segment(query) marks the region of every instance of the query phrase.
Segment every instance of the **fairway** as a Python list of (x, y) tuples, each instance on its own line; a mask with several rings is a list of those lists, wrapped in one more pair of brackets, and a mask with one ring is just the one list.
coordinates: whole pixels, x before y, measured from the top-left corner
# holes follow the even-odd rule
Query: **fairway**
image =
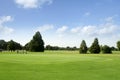
[(78, 54), (78, 51), (47, 51), (43, 53), (32, 53), (24, 54), (10, 53), (6, 52), (0, 53), (0, 80), (120, 80), (120, 54), (116, 53), (118, 54)]

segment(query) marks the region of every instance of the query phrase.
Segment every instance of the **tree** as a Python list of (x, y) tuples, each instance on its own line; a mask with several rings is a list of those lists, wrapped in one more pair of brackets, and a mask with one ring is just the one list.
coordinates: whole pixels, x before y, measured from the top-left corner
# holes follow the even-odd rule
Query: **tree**
[(25, 44), (24, 48), (23, 46), (24, 50), (29, 51), (29, 43), (28, 43), (26, 44)]
[(21, 44), (16, 42), (15, 43), (15, 50), (22, 50), (23, 48)]
[(113, 51), (117, 51), (118, 49), (116, 47), (112, 46), (111, 49)]
[(120, 41), (118, 41), (117, 44), (118, 50), (120, 50)]
[(0, 49), (7, 50), (7, 42), (3, 40), (0, 40)]
[(51, 50), (51, 46), (50, 45), (46, 45), (46, 50)]
[(89, 50), (91, 53), (99, 54), (100, 52), (100, 48), (99, 43), (97, 38), (95, 38), (94, 41), (91, 46)]
[(82, 53), (87, 53), (87, 49), (89, 48), (87, 48), (85, 40), (82, 40), (80, 47), (80, 48), (79, 52)]
[(105, 45), (102, 47), (102, 52), (105, 53), (112, 53), (112, 50), (109, 46)]
[(22, 49), (22, 46), (18, 43), (12, 40), (10, 40), (9, 42), (8, 40), (7, 49), (11, 51), (20, 50)]
[(34, 38), (30, 41), (29, 46), (29, 50), (33, 52), (44, 52), (44, 42), (41, 35), (39, 31), (38, 32), (37, 31), (33, 37)]
[(15, 42), (12, 40), (8, 42), (7, 49), (11, 51), (15, 51)]

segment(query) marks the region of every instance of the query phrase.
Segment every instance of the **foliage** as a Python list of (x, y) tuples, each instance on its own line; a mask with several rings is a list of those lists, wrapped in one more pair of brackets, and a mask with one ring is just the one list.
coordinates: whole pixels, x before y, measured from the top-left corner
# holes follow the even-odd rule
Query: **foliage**
[(3, 40), (0, 40), (0, 49), (3, 50), (11, 50), (9, 51), (21, 50), (22, 48), (22, 46), (18, 43), (12, 40), (11, 40), (7, 42)]
[(99, 54), (100, 52), (100, 48), (99, 43), (97, 38), (95, 38), (94, 41), (89, 49), (90, 52), (92, 53)]
[(112, 50), (109, 46), (105, 45), (102, 47), (102, 52), (105, 53), (112, 53)]
[(117, 51), (118, 49), (112, 46), (111, 49), (113, 51)]
[(36, 35), (34, 35), (32, 40), (28, 43), (27, 47), (29, 47), (29, 50), (33, 52), (44, 52), (44, 42), (41, 35), (39, 31), (34, 34)]
[(0, 40), (0, 49), (7, 50), (7, 42), (3, 40)]
[(46, 45), (46, 50), (58, 50), (61, 49), (57, 46)]
[(10, 41), (8, 41), (7, 48), (7, 49), (11, 51), (20, 50), (22, 49), (22, 46), (18, 43), (12, 40)]
[(81, 43), (79, 52), (82, 53), (87, 53), (87, 46), (85, 41), (84, 39)]
[(68, 47), (62, 47), (56, 46), (46, 45), (46, 48), (44, 49), (49, 50), (68, 50), (72, 51), (77, 50), (77, 47), (72, 47), (66, 46)]
[(25, 44), (25, 46), (23, 48), (24, 50), (29, 51), (29, 43)]
[(118, 50), (120, 50), (120, 40), (119, 42), (118, 40), (117, 45)]

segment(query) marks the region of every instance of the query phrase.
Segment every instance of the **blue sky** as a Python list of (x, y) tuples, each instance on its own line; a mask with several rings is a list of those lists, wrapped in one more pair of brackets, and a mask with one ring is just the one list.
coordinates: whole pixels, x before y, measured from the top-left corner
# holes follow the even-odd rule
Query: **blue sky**
[(85, 40), (88, 46), (90, 46), (96, 36), (99, 40), (100, 45), (103, 45), (116, 46), (116, 42), (120, 39), (120, 12), (120, 0), (0, 0), (0, 39), (4, 39), (4, 40), (8, 41), (12, 39), (22, 44), (23, 45), (30, 41), (35, 33), (36, 31), (40, 31), (42, 36), (45, 43), (45, 45), (62, 46), (66, 47), (67, 46), (71, 46), (71, 47), (75, 46), (79, 47), (80, 44), (83, 39)]

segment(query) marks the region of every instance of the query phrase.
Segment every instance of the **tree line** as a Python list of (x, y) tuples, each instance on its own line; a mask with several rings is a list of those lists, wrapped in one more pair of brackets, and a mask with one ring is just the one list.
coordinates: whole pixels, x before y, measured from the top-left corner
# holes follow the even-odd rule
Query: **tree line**
[(0, 51), (5, 50), (11, 51), (20, 50), (25, 50), (33, 52), (44, 52), (44, 50), (79, 50), (79, 53), (85, 54), (87, 53), (91, 53), (98, 54), (102, 51), (104, 53), (112, 53), (112, 50), (120, 50), (120, 41), (117, 42), (117, 49), (114, 47), (110, 47), (107, 45), (101, 46), (100, 47), (99, 42), (97, 38), (94, 39), (94, 41), (90, 47), (88, 48), (86, 44), (85, 40), (82, 40), (81, 45), (80, 43), (80, 48), (74, 47), (68, 47), (70, 46), (64, 47), (55, 46), (47, 45), (48, 46), (44, 47), (44, 42), (41, 35), (39, 31), (37, 31), (33, 37), (32, 40), (31, 40), (26, 44), (24, 45), (26, 46), (22, 46), (20, 43), (14, 42), (16, 41), (11, 40), (7, 42), (4, 40), (0, 40)]
[(0, 40), (0, 50), (4, 50), (13, 51), (18, 50), (22, 50), (23, 48), (20, 43), (14, 42), (16, 41), (11, 40), (7, 42), (4, 40)]
[(107, 45), (102, 46), (102, 44), (100, 47), (98, 39), (96, 38), (95, 37), (94, 41), (90, 47), (88, 48), (86, 44), (85, 40), (82, 40), (79, 51), (79, 53), (84, 54), (88, 53), (89, 52), (95, 54), (99, 54), (100, 52), (105, 53), (112, 53), (112, 50), (118, 50), (116, 48), (112, 47), (110, 47)]
[(43, 42), (42, 37), (40, 33), (41, 32), (36, 32), (35, 35), (34, 35), (32, 40), (28, 42), (25, 46), (23, 46), (19, 43), (15, 42), (16, 41), (11, 40), (7, 42), (4, 40), (0, 40), (0, 51), (5, 50), (11, 51), (20, 50), (25, 50), (33, 52), (44, 52), (44, 40)]
[(78, 48), (74, 46), (75, 47), (68, 47), (70, 46), (65, 47), (61, 47), (57, 46), (46, 45), (45, 50), (67, 50), (71, 51), (78, 50)]

